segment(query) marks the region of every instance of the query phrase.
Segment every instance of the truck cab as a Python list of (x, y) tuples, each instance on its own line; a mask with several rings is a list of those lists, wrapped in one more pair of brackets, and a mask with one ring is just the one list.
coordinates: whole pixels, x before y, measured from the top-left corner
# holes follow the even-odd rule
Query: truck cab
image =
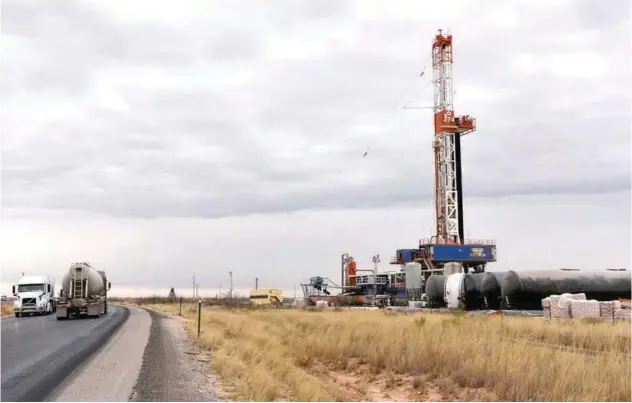
[(56, 312), (56, 303), (54, 297), (54, 282), (47, 276), (24, 276), (19, 280), (18, 284), (13, 286), (13, 295), (17, 298), (14, 302), (14, 316), (19, 317), (25, 314), (36, 315), (50, 314)]

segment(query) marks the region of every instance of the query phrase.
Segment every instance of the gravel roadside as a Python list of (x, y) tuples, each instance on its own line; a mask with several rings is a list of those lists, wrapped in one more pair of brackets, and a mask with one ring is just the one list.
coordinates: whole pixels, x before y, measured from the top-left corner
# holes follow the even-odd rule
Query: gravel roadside
[(130, 401), (226, 401), (223, 397), (218, 379), (210, 373), (210, 358), (190, 339), (184, 327), (184, 320), (179, 317), (164, 314), (147, 308), (152, 320), (148, 344), (144, 353), (142, 367)]

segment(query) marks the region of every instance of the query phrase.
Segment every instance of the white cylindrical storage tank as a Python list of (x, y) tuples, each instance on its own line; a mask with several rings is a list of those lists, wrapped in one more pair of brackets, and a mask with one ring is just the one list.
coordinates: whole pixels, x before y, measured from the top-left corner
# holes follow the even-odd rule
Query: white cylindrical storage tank
[(444, 299), (446, 303), (448, 308), (458, 308), (462, 306), (461, 302), (463, 298), (464, 290), (464, 285), (465, 273), (456, 273), (445, 276)]

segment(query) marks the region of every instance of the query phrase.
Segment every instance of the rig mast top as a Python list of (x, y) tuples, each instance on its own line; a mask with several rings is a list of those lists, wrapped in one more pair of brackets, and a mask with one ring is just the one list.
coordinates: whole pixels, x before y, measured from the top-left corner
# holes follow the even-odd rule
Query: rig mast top
[(469, 116), (455, 116), (453, 101), (454, 92), (452, 78), (453, 51), (451, 34), (444, 35), (440, 29), (434, 39), (432, 46), (433, 81), (434, 93), (434, 121), (435, 137), (433, 146), (435, 155), (435, 191), (436, 213), (436, 242), (443, 244), (463, 244), (462, 203), (460, 169), (460, 136), (473, 132), (476, 128), (476, 120)]

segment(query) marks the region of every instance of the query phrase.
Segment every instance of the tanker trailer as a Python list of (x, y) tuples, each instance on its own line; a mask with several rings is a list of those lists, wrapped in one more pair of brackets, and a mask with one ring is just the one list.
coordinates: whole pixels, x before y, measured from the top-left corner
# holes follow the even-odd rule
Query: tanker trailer
[(425, 294), (430, 308), (438, 308), (445, 307), (444, 293), (445, 289), (445, 282), (446, 276), (438, 274), (433, 274), (428, 277), (425, 286)]
[(102, 314), (106, 314), (107, 292), (112, 284), (106, 283), (105, 272), (101, 273), (97, 272), (89, 263), (83, 262), (72, 264), (68, 271), (62, 278), (62, 288), (57, 309), (57, 319), (61, 320), (73, 317), (94, 317), (98, 318)]
[(106, 315), (108, 311), (107, 292), (110, 287), (108, 286), (107, 277), (105, 271), (97, 271), (100, 275), (103, 281), (103, 293), (102, 295), (104, 299), (104, 308), (102, 313)]
[(621, 298), (631, 299), (632, 290), (631, 283), (632, 278), (630, 270), (618, 271), (601, 270), (597, 271), (586, 271), (558, 269), (557, 270), (519, 271), (507, 271), (501, 285), (501, 291), (503, 302), (508, 309), (542, 310), (541, 300), (551, 295), (567, 293), (584, 293), (587, 299), (593, 299), (601, 301), (615, 300)]
[(485, 306), (489, 309), (499, 309), (501, 306), (500, 296), (501, 298), (501, 284), (506, 272), (486, 272), (482, 278), (481, 287), (481, 294)]
[(470, 274), (464, 273), (454, 273), (447, 276), (445, 282), (444, 298), (448, 308), (454, 308), (470, 310), (481, 308), (480, 293), (480, 284), (483, 273), (474, 273)]

